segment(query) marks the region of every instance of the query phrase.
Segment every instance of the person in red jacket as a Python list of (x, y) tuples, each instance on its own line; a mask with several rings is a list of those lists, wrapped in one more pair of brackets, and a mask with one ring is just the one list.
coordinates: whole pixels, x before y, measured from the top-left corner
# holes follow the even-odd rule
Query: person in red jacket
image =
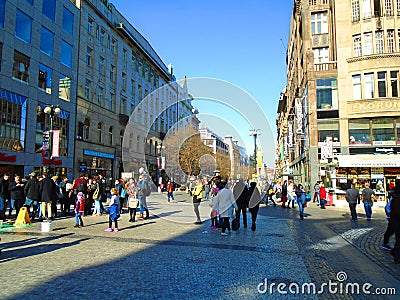
[[(77, 197), (75, 208), (75, 222), (76, 224), (74, 226), (75, 228), (84, 227), (83, 221), (82, 218), (82, 214), (84, 213), (85, 205), (85, 200), (82, 192), (78, 192)], [(80, 226), (79, 224), (80, 222)]]
[(325, 209), (325, 205), (327, 201), (326, 200), (326, 190), (322, 181), (320, 184), (319, 197), (320, 195), (320, 207), (321, 209)]

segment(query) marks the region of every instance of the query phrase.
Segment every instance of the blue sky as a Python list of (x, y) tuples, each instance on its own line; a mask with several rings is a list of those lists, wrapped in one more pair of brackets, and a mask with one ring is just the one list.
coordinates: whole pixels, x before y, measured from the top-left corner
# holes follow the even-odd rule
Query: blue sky
[[(114, 0), (113, 4), (150, 43), (166, 65), (173, 63), (175, 77), (179, 80), (185, 75), (189, 78), (196, 77), (209, 77), (224, 80), (238, 86), (252, 96), (260, 105), (269, 121), (274, 136), (276, 136), (275, 120), (279, 96), (286, 83), (285, 49), (288, 39), (290, 18), (293, 4), (292, 0), (277, 1), (259, 0), (240, 1), (216, 0), (188, 1), (179, 0), (169, 1), (154, 0), (140, 1)], [(248, 134), (251, 125), (231, 110), (206, 101), (194, 101), (194, 105), (200, 110), (199, 118), (211, 129), (221, 136), (228, 135), (231, 127), (222, 125), (217, 120), (223, 120), (236, 128), (237, 133), (231, 134), (246, 147), (250, 154), (253, 150), (253, 141)], [(270, 166), (273, 160), (272, 156), (263, 158)], [(206, 119), (210, 113), (214, 118)]]

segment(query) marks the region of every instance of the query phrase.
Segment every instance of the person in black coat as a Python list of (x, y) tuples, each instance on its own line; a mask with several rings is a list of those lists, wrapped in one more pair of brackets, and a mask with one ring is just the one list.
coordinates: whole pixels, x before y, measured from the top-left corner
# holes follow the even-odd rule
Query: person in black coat
[[(18, 215), (21, 207), (24, 205), (25, 201), (24, 184), (21, 180), (21, 176), (20, 176), (16, 174), (14, 177), (14, 181), (10, 182), (9, 187), (10, 193), (10, 197), (14, 204), (16, 211), (16, 218)], [(9, 215), (11, 216), (12, 209), (10, 206), (10, 211)]]
[[(49, 178), (47, 173), (43, 173), (43, 178), (40, 183), (40, 187), (39, 189), (41, 197), (42, 205), (42, 216), (43, 218), (53, 220), (52, 213), (52, 201), (57, 201), (57, 192), (58, 188), (55, 182), (50, 178)], [(46, 207), (47, 209), (47, 218), (46, 215)]]
[(33, 206), (33, 210), (31, 214), (31, 219), (33, 220), (36, 216), (38, 212), (38, 204), (40, 200), (40, 195), (39, 188), (40, 186), (36, 173), (32, 172), (33, 173), (29, 174), (30, 178), (25, 185), (24, 190), (26, 198), (25, 203), (25, 207), (26, 205), (29, 213), (29, 211), (31, 206)]
[(9, 181), (9, 175), (8, 173), (4, 173), (3, 177), (0, 178), (0, 216), (1, 220), (5, 220), (6, 218), (5, 216), (7, 204), (8, 204), (10, 200)]
[(244, 183), (242, 179), (238, 179), (240, 180), (234, 185), (233, 192), (238, 208), (236, 211), (236, 219), (238, 219), (240, 225), (240, 215), (242, 212), (243, 220), (243, 225), (245, 229), (247, 226), (247, 217), (246, 212), (248, 204), (249, 197), (248, 194), (248, 189), (246, 185)]

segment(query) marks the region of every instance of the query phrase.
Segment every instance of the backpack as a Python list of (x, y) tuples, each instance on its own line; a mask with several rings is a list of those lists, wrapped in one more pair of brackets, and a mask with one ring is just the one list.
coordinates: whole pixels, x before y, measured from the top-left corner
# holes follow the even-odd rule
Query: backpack
[(149, 186), (147, 182), (148, 181), (144, 181), (142, 184), (142, 189), (143, 195), (147, 197), (148, 196), (151, 194), (151, 191)]
[(87, 189), (87, 186), (84, 180), (82, 179), (78, 184), (78, 192), (81, 192), (86, 193)]

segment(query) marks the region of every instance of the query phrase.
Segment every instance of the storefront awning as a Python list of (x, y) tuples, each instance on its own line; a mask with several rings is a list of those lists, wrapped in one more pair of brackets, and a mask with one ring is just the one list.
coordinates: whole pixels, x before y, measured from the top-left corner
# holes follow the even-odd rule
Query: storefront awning
[(400, 155), (365, 155), (338, 155), (337, 158), (339, 162), (339, 167), (400, 167)]

